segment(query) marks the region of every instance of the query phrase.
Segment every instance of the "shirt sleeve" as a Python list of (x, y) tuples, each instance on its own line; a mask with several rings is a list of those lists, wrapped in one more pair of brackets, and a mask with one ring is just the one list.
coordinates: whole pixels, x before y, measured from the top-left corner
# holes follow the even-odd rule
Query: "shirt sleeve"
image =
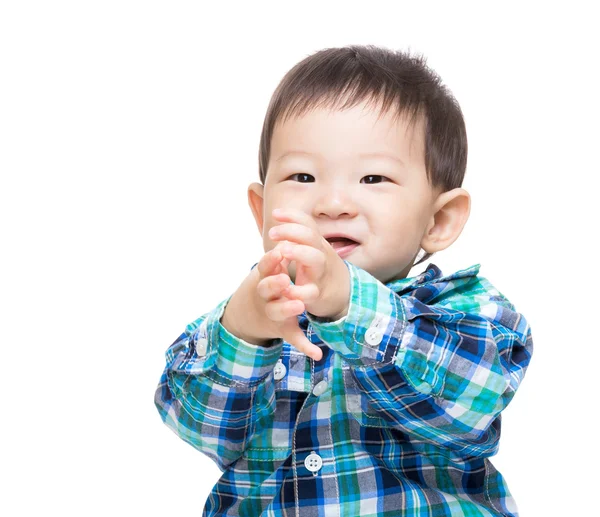
[(166, 365), (155, 393), (155, 405), (164, 423), (181, 438), (211, 458), (223, 471), (241, 456), (252, 436), (272, 420), (275, 407), (275, 395), (273, 369), (282, 351), (283, 339), (274, 339), (266, 347), (250, 344), (232, 334), (219, 322), (231, 296), (211, 311), (188, 325), (185, 330), (166, 351)]
[(346, 316), (334, 322), (306, 313), (318, 337), (348, 362), (357, 385), (371, 408), (387, 423), (420, 441), (449, 449), (461, 458), (490, 456), (496, 453), (500, 434), (500, 413), (511, 401), (524, 376), (533, 352), (533, 343), (529, 324), (507, 299), (484, 278), (477, 276), (471, 268), (396, 292), (359, 267), (345, 261), (350, 273), (351, 287), (349, 308)]

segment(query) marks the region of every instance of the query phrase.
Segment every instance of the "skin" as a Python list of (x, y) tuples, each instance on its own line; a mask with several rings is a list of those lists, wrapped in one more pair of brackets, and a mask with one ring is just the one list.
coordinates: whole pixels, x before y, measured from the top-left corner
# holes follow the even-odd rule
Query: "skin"
[[(430, 253), (446, 249), (458, 238), (470, 214), (470, 195), (464, 188), (458, 188), (445, 192), (433, 189), (427, 180), (424, 157), (424, 133), (422, 122), (410, 127), (405, 119), (394, 121), (391, 114), (385, 114), (378, 119), (379, 109), (364, 103), (343, 111), (318, 108), (301, 117), (297, 117), (276, 125), (272, 138), (271, 152), (265, 185), (255, 182), (248, 187), (248, 202), (263, 240), (265, 253), (271, 250), (279, 243), (268, 235), (271, 228), (283, 224), (272, 213), (277, 207), (303, 216), (303, 222), (321, 234), (339, 231), (351, 235), (361, 243), (344, 259), (368, 272), (383, 283), (407, 277), (421, 248)], [(382, 152), (396, 157), (399, 161), (381, 157), (359, 157), (361, 153)], [(293, 260), (288, 267), (289, 278), (296, 283), (296, 265)], [(308, 154), (281, 155), (297, 149)]]

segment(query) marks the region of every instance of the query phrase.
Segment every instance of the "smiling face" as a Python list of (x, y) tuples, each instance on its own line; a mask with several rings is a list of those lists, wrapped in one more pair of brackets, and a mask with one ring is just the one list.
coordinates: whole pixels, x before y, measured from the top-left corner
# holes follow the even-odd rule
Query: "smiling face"
[[(338, 232), (350, 236), (360, 244), (342, 258), (365, 270), (384, 283), (406, 277), (421, 247), (425, 245), (423, 238), (434, 227), (437, 195), (427, 181), (424, 159), (424, 130), (420, 123), (410, 128), (405, 120), (394, 121), (391, 113), (378, 118), (379, 112), (364, 103), (344, 111), (332, 111), (328, 109), (316, 109), (301, 117), (290, 119), (276, 126), (272, 137), (270, 158), (264, 188), (256, 182), (249, 188), (249, 200), (262, 235), (265, 252), (274, 248), (278, 242), (269, 239), (268, 230), (279, 223), (271, 216), (274, 208), (293, 208), (310, 215), (323, 236)], [(292, 262), (289, 270), (292, 281), (296, 278)]]

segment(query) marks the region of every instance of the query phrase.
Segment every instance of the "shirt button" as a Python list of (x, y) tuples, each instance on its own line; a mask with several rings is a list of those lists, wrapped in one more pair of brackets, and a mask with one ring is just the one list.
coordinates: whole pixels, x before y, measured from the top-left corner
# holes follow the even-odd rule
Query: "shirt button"
[(206, 355), (207, 338), (202, 338), (198, 337), (196, 343), (196, 352), (199, 357), (202, 357)]
[(316, 451), (312, 451), (305, 459), (304, 463), (307, 469), (311, 472), (316, 476), (318, 471), (322, 468), (322, 459), (319, 455), (314, 452)]
[(365, 334), (365, 338), (368, 344), (372, 346), (377, 346), (381, 342), (383, 338), (383, 334), (378, 328), (374, 327), (370, 327)]
[(319, 396), (327, 390), (328, 385), (326, 381), (322, 380), (314, 386), (313, 391), (314, 396)]
[(275, 366), (274, 371), (274, 376), (275, 380), (279, 380), (283, 378), (285, 375), (287, 370), (285, 366), (282, 362), (278, 362)]

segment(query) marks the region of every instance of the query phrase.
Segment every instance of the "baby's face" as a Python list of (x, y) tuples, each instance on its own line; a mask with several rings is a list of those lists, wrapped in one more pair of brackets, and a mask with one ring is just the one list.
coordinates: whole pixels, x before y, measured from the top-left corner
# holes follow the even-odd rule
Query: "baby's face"
[[(262, 212), (264, 219), (262, 233), (265, 252), (272, 249), (279, 243), (270, 239), (268, 233), (270, 228), (280, 223), (271, 216), (274, 208), (293, 208), (310, 215), (323, 236), (337, 232), (351, 236), (360, 244), (341, 257), (367, 271), (384, 283), (407, 276), (421, 245), (422, 238), (433, 220), (435, 195), (427, 180), (424, 159), (424, 135), (420, 123), (409, 129), (406, 121), (394, 122), (391, 113), (377, 120), (379, 112), (363, 104), (346, 111), (315, 110), (304, 116), (277, 125), (273, 135), (271, 153), (264, 189)], [(296, 279), (293, 262), (289, 270), (291, 279)]]

